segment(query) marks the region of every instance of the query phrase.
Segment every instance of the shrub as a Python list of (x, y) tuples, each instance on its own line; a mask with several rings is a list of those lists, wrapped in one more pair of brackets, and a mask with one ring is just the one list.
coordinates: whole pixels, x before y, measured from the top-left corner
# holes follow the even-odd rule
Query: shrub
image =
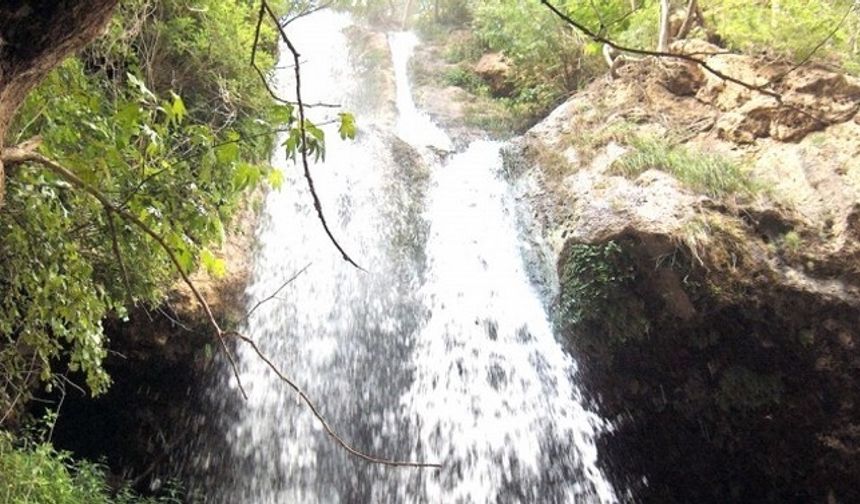
[(179, 504), (183, 502), (182, 492), (169, 484), (164, 497), (146, 498), (137, 495), (127, 487), (114, 491), (107, 482), (104, 467), (91, 462), (74, 460), (68, 452), (57, 451), (50, 443), (30, 437), (15, 441), (12, 435), (5, 431), (0, 431), (0, 502), (11, 504)]

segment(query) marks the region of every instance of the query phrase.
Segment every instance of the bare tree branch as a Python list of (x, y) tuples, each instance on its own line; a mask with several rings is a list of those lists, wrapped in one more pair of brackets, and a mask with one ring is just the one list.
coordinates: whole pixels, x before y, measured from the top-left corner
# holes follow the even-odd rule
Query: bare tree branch
[(128, 272), (125, 266), (120, 249), (112, 213), (105, 208), (105, 217), (107, 221), (112, 243), (112, 249), (118, 264), (125, 289), (127, 306), (130, 309), (135, 305), (130, 282)]
[[(260, 32), (267, 5), (263, 3), (259, 12), (255, 31), (255, 35), (250, 62), (263, 83), (268, 93), (275, 101), (289, 105), (300, 105), (306, 108), (314, 107), (331, 108), (340, 108), (341, 104), (335, 104), (322, 102), (310, 103), (306, 103), (298, 101), (292, 101), (279, 96), (271, 87), (265, 74), (256, 62), (256, 52), (259, 42)], [(298, 15), (284, 24), (276, 23), (282, 33), (284, 27), (294, 20), (317, 11), (329, 5), (325, 5)], [(298, 60), (292, 68), (296, 68), (299, 64)]]
[(787, 76), (803, 66), (809, 62), (813, 56), (829, 42), (833, 39), (838, 32), (844, 25), (852, 12), (856, 9), (859, 4), (855, 2), (846, 12), (834, 28), (829, 32), (827, 36), (823, 39), (814, 47), (797, 63), (787, 70), (779, 74), (771, 79), (770, 82), (773, 83), (779, 82)]
[[(738, 85), (751, 91), (773, 98), (779, 105), (799, 113), (822, 125), (831, 124), (835, 121), (825, 119), (810, 111), (790, 103), (785, 102), (782, 95), (770, 88), (778, 80), (772, 79), (760, 85), (750, 83), (717, 70), (706, 61), (685, 53), (674, 53), (663, 50), (655, 51), (624, 46), (617, 43), (600, 34), (595, 32), (566, 14), (560, 10), (548, 0), (539, 0), (544, 5), (563, 21), (581, 32), (593, 41), (598, 43), (602, 43), (618, 51), (645, 56), (674, 59), (690, 62), (700, 67), (709, 73), (721, 79)], [(803, 59), (805, 63), (834, 35), (830, 35), (827, 39), (820, 44)], [(853, 3), (846, 12), (845, 19), (855, 8)], [(798, 65), (789, 71), (794, 71), (802, 65)]]
[(266, 12), (277, 27), (281, 37), (291, 53), (294, 61), (294, 71), (296, 82), (295, 86), (297, 107), (299, 111), (299, 129), (301, 138), (300, 155), (306, 180), (313, 199), (316, 212), (324, 230), (332, 243), (341, 254), (343, 259), (359, 270), (367, 271), (357, 264), (345, 251), (333, 235), (324, 216), (321, 203), (314, 186), (314, 182), (309, 169), (309, 164), (307, 156), (307, 138), (305, 110), (301, 95), (301, 80), (299, 54), (284, 30), (275, 14), (265, 0), (261, 0), (261, 6)]
[(286, 28), (289, 24), (301, 18), (319, 11), (327, 8), (331, 6), (333, 2), (327, 2), (317, 6), (313, 8), (307, 9), (280, 23), (281, 28)]
[(274, 299), (278, 299), (277, 296), (285, 287), (291, 283), (307, 270), (312, 265), (309, 263), (295, 273), (278, 287), (271, 295), (259, 301), (247, 312), (243, 318), (243, 320), (248, 320), (258, 307), (267, 302)]
[(682, 39), (686, 38), (692, 29), (694, 23), (697, 18), (698, 4), (697, 0), (689, 0), (688, 6), (685, 14), (685, 18), (676, 36), (677, 39)]
[(669, 0), (660, 0), (660, 17), (659, 32), (657, 50), (660, 52), (668, 52), (668, 48), (671, 36), (670, 31), (670, 20), (671, 8)]
[(540, 0), (541, 3), (551, 10), (554, 14), (565, 22), (578, 30), (595, 42), (605, 44), (618, 51), (645, 56), (650, 56), (683, 60), (698, 65), (716, 77), (739, 85), (747, 89), (761, 93), (781, 101), (781, 95), (760, 85), (751, 84), (726, 74), (714, 68), (705, 61), (683, 53), (674, 53), (663, 51), (655, 51), (623, 46), (591, 30), (586, 26), (561, 11), (547, 0)]
[(3, 375), (9, 386), (16, 390), (16, 395), (6, 411), (0, 420), (0, 426), (12, 415), (19, 400), (25, 395), (27, 384), (31, 378), (34, 372), (37, 354), (33, 352), (28, 370), (22, 382), (23, 386), (18, 388), (9, 377), (9, 372), (4, 372)]
[(296, 392), (304, 403), (307, 404), (313, 414), (321, 424), (326, 432), (335, 442), (352, 455), (369, 462), (390, 466), (399, 467), (440, 468), (443, 466), (438, 463), (416, 462), (377, 458), (362, 452), (354, 448), (339, 436), (330, 426), (321, 414), (315, 405), (303, 390), (294, 383), (290, 378), (283, 374), (275, 364), (270, 360), (266, 356), (259, 348), (253, 340), (239, 333), (232, 333), (232, 335), (250, 345), (259, 358), (265, 362), (272, 371), (276, 374), (279, 379), (285, 383)]

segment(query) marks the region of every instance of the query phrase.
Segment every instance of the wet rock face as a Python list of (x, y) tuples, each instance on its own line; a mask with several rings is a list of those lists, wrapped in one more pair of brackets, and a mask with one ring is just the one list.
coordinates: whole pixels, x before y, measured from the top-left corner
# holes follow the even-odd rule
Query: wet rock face
[[(580, 375), (598, 408), (616, 427), (599, 440), (601, 459), (619, 489), (629, 489), (635, 502), (676, 503), (773, 502), (860, 502), (856, 480), (860, 470), (860, 260), (860, 205), (860, 131), (855, 116), (859, 106), (857, 81), (812, 67), (782, 75), (786, 68), (735, 55), (709, 56), (710, 66), (754, 84), (775, 83), (784, 104), (676, 62), (641, 60), (622, 67), (616, 80), (599, 82), (574, 96), (526, 134), (519, 147), (529, 169), (510, 172), (532, 188), (528, 196), (544, 237), (557, 255), (560, 292), (556, 314), (560, 329), (581, 365)], [(741, 164), (760, 188), (755, 195), (706, 196), (692, 189), (658, 162), (634, 176), (623, 176), (612, 167), (642, 139), (671, 139), (689, 152), (720, 156)], [(707, 53), (715, 48), (700, 44), (687, 52)], [(814, 118), (797, 110), (816, 110)]]
[(755, 279), (756, 275), (768, 275), (752, 261), (740, 265), (745, 279), (734, 286), (736, 292), (721, 292), (712, 275), (682, 248), (670, 263), (648, 251), (656, 237), (631, 234), (614, 237), (628, 275), (600, 298), (611, 305), (597, 307), (599, 315), (574, 324), (561, 323), (574, 351), (580, 356), (583, 378), (602, 414), (616, 423), (616, 429), (600, 439), (600, 453), (617, 484), (631, 489), (638, 502), (825, 502), (830, 494), (840, 502), (856, 502), (860, 495), (854, 483), (860, 463), (860, 439), (857, 435), (857, 420), (860, 416), (860, 358), (851, 349), (857, 340), (858, 306), (827, 301), (818, 296)]

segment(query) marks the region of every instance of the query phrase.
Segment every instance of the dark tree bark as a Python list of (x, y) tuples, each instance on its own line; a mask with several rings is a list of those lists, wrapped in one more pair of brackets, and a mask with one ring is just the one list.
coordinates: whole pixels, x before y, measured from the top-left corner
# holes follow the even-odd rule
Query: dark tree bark
[(0, 10), (0, 209), (5, 201), (5, 171), (3, 166), (4, 142), (7, 130), (15, 114), (31, 89), (67, 56), (83, 47), (99, 34), (108, 21), (118, 0), (3, 0)]

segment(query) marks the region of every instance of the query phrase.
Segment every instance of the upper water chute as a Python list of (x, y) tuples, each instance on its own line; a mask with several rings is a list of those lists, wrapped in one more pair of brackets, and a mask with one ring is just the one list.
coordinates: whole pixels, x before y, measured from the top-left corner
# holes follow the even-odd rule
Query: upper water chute
[[(327, 436), (306, 406), (250, 352), (237, 353), (251, 400), (236, 407), (218, 386), (209, 394), (223, 438), (204, 438), (192, 464), (208, 501), (229, 503), (578, 502), (614, 502), (615, 494), (597, 467), (593, 438), (604, 423), (582, 405), (573, 360), (556, 341), (539, 297), (524, 268), (510, 189), (497, 176), (500, 144), (479, 140), (443, 164), (426, 147), (451, 150), (452, 140), (413, 104), (407, 66), (418, 39), (411, 33), (388, 34), (395, 80), (398, 115), (395, 127), (359, 123), (361, 132), (355, 142), (341, 142), (333, 131), (327, 135), (328, 157), (312, 167), (323, 206), (334, 232), (354, 258), (370, 271), (364, 274), (344, 262), (322, 232), (299, 168), (274, 156), (287, 174), (285, 187), (268, 195), (253, 280), (247, 291), (251, 303), (266, 297), (294, 272), (311, 262), (309, 270), (254, 313), (246, 327), (263, 349), (313, 397), (334, 429), (359, 449), (390, 458), (440, 461), (442, 470), (393, 469), (352, 458)], [(289, 25), (294, 42), (302, 52), (305, 98), (309, 101), (352, 103), (363, 86), (350, 64), (343, 30), (350, 22), (341, 14), (318, 12)], [(285, 93), (291, 88), (291, 67), (279, 71), (278, 86)]]

